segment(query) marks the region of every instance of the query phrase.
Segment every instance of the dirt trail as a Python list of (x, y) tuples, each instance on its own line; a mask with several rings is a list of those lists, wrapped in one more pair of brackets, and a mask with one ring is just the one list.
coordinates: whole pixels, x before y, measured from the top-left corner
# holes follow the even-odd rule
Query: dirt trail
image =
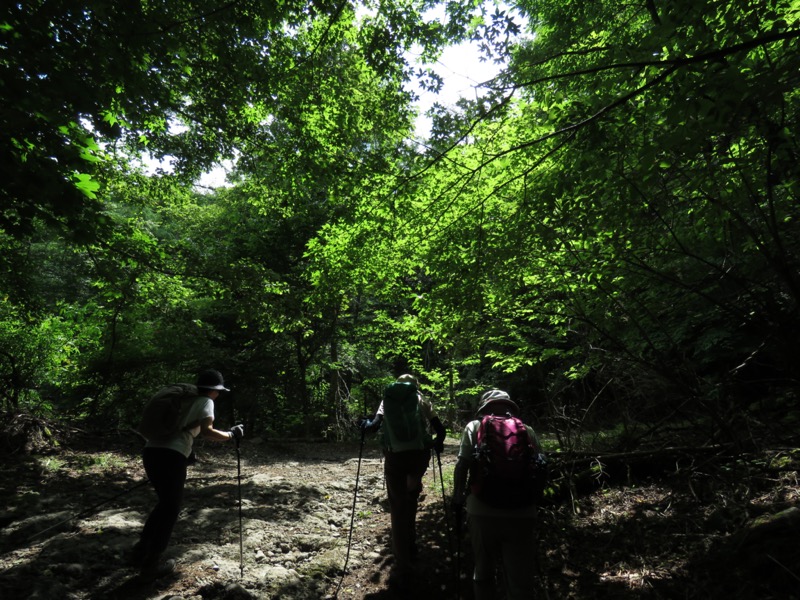
[[(395, 598), (386, 585), (392, 558), (389, 549), (389, 524), (380, 453), (373, 440), (363, 449), (356, 497), (354, 491), (359, 464), (359, 444), (279, 444), (247, 438), (241, 449), (242, 538), (240, 534), (236, 451), (230, 446), (199, 444), (199, 463), (190, 469), (183, 509), (167, 554), (179, 562), (174, 575), (145, 585), (123, 561), (155, 499), (144, 478), (136, 439), (92, 437), (35, 453), (5, 455), (0, 463), (0, 553), (0, 595), (3, 600), (167, 599), (216, 600), (322, 599), (336, 597), (349, 600), (378, 600)], [(537, 598), (586, 600), (599, 597), (629, 599), (722, 598), (800, 599), (800, 553), (797, 542), (800, 489), (797, 477), (800, 452), (791, 452), (774, 470), (743, 480), (723, 462), (717, 470), (680, 470), (654, 481), (609, 481), (594, 494), (541, 510), (535, 576)], [(471, 588), (455, 571), (469, 572), (469, 548), (464, 534), (460, 545), (446, 523), (438, 465), (432, 465), (424, 479), (425, 489), (417, 521), (419, 552), (412, 599), (471, 600)], [(449, 439), (441, 460), (445, 483), (450, 481), (456, 453), (455, 442)], [(753, 529), (760, 522), (782, 516), (776, 527)], [(343, 581), (340, 574), (347, 558), (348, 569)]]
[[(5, 465), (3, 494), (8, 507), (4, 517), (8, 523), (0, 536), (3, 570), (0, 576), (4, 598), (193, 598), (330, 598), (339, 584), (341, 569), (347, 557), (349, 574), (337, 594), (341, 598), (381, 597), (392, 556), (388, 551), (388, 521), (380, 453), (373, 443), (366, 444), (359, 467), (359, 444), (265, 444), (253, 439), (241, 445), (242, 545), (240, 541), (236, 454), (231, 448), (202, 443), (198, 449), (199, 463), (191, 467), (182, 512), (166, 555), (177, 560), (178, 568), (174, 576), (144, 586), (123, 560), (155, 499), (149, 485), (139, 485), (145, 477), (135, 450), (65, 453)], [(428, 488), (419, 517), (422, 523), (444, 519), (440, 482), (430, 469), (425, 481)], [(88, 515), (62, 522), (107, 499), (114, 498)], [(354, 513), (353, 504), (357, 473), (359, 481)], [(450, 471), (452, 459), (442, 458)], [(434, 484), (440, 493), (432, 495)]]

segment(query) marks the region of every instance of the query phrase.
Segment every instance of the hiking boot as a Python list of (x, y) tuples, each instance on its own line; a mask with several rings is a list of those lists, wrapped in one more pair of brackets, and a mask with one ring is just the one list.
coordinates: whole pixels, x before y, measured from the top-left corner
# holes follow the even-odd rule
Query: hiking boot
[(402, 575), (396, 572), (392, 572), (388, 579), (389, 588), (403, 594), (405, 594), (411, 591), (411, 577), (408, 575)]
[(144, 562), (146, 554), (146, 549), (145, 545), (142, 541), (138, 541), (127, 553), (125, 556), (125, 561), (130, 565), (136, 567), (141, 567)]
[(149, 582), (162, 578), (174, 572), (176, 564), (172, 558), (167, 560), (149, 561), (141, 567), (140, 574), (140, 578), (142, 581)]
[(416, 560), (418, 556), (419, 550), (418, 546), (416, 542), (413, 542), (410, 547), (410, 556), (412, 561), (416, 561)]

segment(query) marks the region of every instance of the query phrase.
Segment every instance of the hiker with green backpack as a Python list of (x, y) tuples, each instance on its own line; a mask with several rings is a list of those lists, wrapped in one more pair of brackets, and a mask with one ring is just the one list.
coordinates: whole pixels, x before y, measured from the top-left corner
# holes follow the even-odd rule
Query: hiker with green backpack
[(230, 391), (224, 384), (223, 376), (217, 370), (206, 370), (199, 374), (196, 385), (176, 384), (162, 388), (147, 402), (138, 431), (147, 441), (143, 451), (143, 462), (146, 474), (157, 495), (158, 501), (148, 517), (137, 542), (130, 553), (129, 562), (140, 569), (140, 577), (147, 581), (169, 574), (174, 568), (174, 561), (165, 561), (160, 557), (167, 547), (181, 507), (188, 466), (194, 440), (198, 436), (217, 442), (237, 441), (243, 437), (243, 425), (236, 425), (229, 431), (214, 429), (215, 401), (223, 391)]
[(454, 474), (453, 509), (459, 524), (466, 506), (474, 562), (473, 587), (475, 600), (488, 600), (495, 597), (497, 587), (495, 577), (498, 570), (502, 573), (505, 596), (508, 600), (528, 600), (535, 597), (532, 575), (535, 558), (535, 533), (537, 508), (546, 480), (545, 458), (533, 429), (519, 420), (519, 408), (506, 391), (494, 389), (486, 392), (480, 398), (476, 418), (468, 423), (463, 432)]
[[(416, 378), (409, 374), (403, 374), (385, 389), (383, 399), (373, 419), (364, 419), (360, 425), (365, 432), (374, 432), (380, 428), (384, 457), (384, 471), (391, 516), (391, 533), (394, 562), (389, 579), (390, 586), (400, 590), (408, 590), (413, 575), (413, 561), (417, 552), (415, 527), (418, 502), (423, 487), (422, 479), (428, 467), (432, 447), (438, 454), (442, 453), (446, 431), (431, 404), (421, 393)], [(430, 429), (436, 433), (435, 439), (431, 436)]]

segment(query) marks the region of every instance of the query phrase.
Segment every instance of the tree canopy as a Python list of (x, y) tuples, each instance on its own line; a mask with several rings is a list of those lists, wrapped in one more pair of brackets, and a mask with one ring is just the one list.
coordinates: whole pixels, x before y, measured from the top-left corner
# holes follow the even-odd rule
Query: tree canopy
[[(376, 407), (383, 385), (402, 372), (415, 371), (452, 428), (472, 412), (477, 394), (488, 387), (507, 388), (528, 417), (557, 432), (561, 443), (584, 443), (586, 431), (622, 426), (617, 444), (649, 444), (661, 430), (681, 424), (700, 438), (742, 444), (790, 433), (797, 416), (795, 352), (800, 276), (798, 222), (798, 106), (800, 7), (792, 0), (714, 2), (706, 1), (443, 3), (425, 0), (392, 0), (362, 3), (180, 0), (128, 3), (58, 1), (13, 3), (0, 11), (0, 148), (3, 176), (0, 222), (0, 374), (2, 407), (129, 425), (152, 388), (213, 365), (232, 383), (236, 416), (265, 433), (341, 436), (350, 420)], [(467, 40), (504, 65), (483, 96), (433, 108), (431, 135), (421, 144), (414, 132), (416, 89), (436, 90), (442, 81), (410, 58), (411, 49), (431, 65), (445, 46)], [(204, 191), (193, 184), (223, 159), (234, 163), (228, 187)], [(144, 168), (143, 159), (162, 161), (154, 173)]]

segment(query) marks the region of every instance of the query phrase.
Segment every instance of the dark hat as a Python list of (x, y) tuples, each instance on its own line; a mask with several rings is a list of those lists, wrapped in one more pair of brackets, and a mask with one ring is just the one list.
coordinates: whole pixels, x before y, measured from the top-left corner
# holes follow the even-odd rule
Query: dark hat
[(222, 374), (218, 371), (214, 370), (205, 370), (198, 375), (197, 384), (197, 388), (226, 391), (231, 391), (224, 386), (224, 382)]
[(503, 412), (509, 412), (515, 416), (519, 414), (519, 408), (517, 404), (511, 400), (509, 394), (505, 391), (495, 389), (485, 392), (480, 399), (477, 414), (489, 413), (499, 409)]

